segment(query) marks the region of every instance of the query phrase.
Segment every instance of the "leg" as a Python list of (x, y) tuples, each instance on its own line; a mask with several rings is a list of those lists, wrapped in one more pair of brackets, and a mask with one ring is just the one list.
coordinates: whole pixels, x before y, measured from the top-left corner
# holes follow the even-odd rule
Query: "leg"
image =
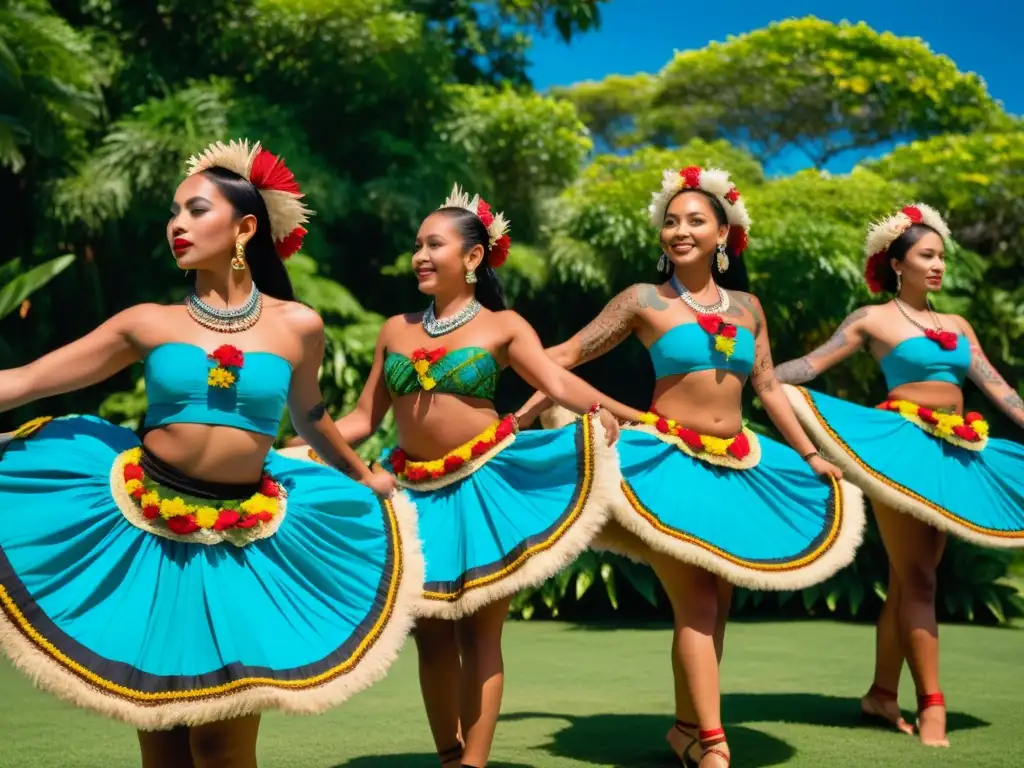
[(502, 632), (511, 597), (489, 604), (470, 616), (458, 621), (459, 642), (462, 652), (461, 707), (461, 719), (465, 741), (464, 765), (484, 768), (489, 757), (501, 705), (504, 673), (501, 645)]
[[(698, 737), (721, 732), (719, 679), (715, 635), (719, 625), (720, 592), (717, 578), (711, 573), (661, 554), (652, 552), (650, 556), (651, 563), (671, 602), (675, 622), (673, 668), (682, 674), (676, 674), (676, 718), (683, 725), (697, 725)], [(691, 729), (677, 729), (680, 738), (670, 733), (670, 742), (681, 759), (692, 761), (692, 739), (685, 739)], [(701, 764), (706, 768), (723, 764), (723, 755), (729, 755), (723, 738), (715, 738), (715, 752), (706, 752)], [(713, 745), (701, 743), (702, 749)]]
[(189, 728), (189, 738), (193, 765), (197, 768), (257, 768), (256, 747), (260, 719), (259, 715), (251, 715)]
[[(883, 505), (875, 505), (875, 513), (890, 562), (899, 583), (898, 621), (902, 646), (906, 652), (918, 696), (939, 693), (938, 670), (938, 628), (935, 613), (936, 579), (936, 554), (941, 546), (941, 534), (933, 528), (908, 515), (897, 512)], [(945, 729), (945, 706), (929, 706), (919, 717), (919, 730), (922, 743), (934, 746), (948, 746)]]
[(142, 761), (142, 768), (194, 768), (191, 756), (188, 728), (178, 727), (171, 730), (161, 731), (138, 731)]
[(731, 583), (721, 578), (716, 578), (718, 599), (717, 617), (714, 636), (714, 641), (717, 659), (720, 666), (724, 653), (724, 646), (725, 632), (731, 606), (734, 588)]
[(461, 678), (461, 665), (456, 635), (456, 622), (434, 619), (421, 619), (417, 623), (414, 633), (418, 653), (420, 685), (428, 720), (437, 750), (443, 766), (455, 768), (461, 764), (462, 754), (459, 726), (459, 687), (458, 682)]
[(879, 617), (876, 629), (876, 650), (874, 679), (870, 690), (861, 700), (862, 711), (870, 718), (880, 720), (907, 734), (913, 734), (913, 728), (902, 716), (897, 699), (898, 686), (905, 656), (900, 633), (899, 610), (901, 595), (900, 583), (892, 565), (890, 565), (886, 600)]

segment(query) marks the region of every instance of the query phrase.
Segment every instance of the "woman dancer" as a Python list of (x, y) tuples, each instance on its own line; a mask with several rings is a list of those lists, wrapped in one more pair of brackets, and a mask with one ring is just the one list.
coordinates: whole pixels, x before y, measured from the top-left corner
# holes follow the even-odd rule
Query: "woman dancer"
[[(422, 575), (413, 508), (393, 492), (393, 478), (370, 473), (336, 431), (321, 401), (317, 376), (323, 353), (323, 324), (318, 314), (296, 302), (282, 260), (299, 248), (308, 211), (292, 174), (273, 154), (245, 142), (213, 145), (192, 160), (171, 206), (166, 235), (178, 267), (196, 275), (186, 301), (170, 306), (136, 304), (84, 337), (21, 368), (0, 371), (0, 411), (100, 382), (135, 362), (144, 361), (149, 404), (141, 443), (135, 433), (91, 416), (37, 419), (6, 437), (0, 464), (0, 507), (9, 511), (0, 532), (0, 647), (37, 683), (64, 699), (137, 727), (144, 768), (249, 768), (255, 765), (259, 713), (270, 708), (302, 713), (321, 712), (382, 677), (407, 634)], [(355, 468), (363, 485), (333, 469), (282, 458), (270, 451), (286, 401), (300, 432), (331, 464)]]
[(1024, 446), (988, 437), (988, 426), (978, 413), (963, 414), (962, 380), (968, 375), (1018, 426), (1024, 426), (1024, 403), (989, 363), (970, 324), (960, 316), (935, 314), (927, 296), (941, 288), (945, 267), (945, 242), (950, 230), (935, 210), (918, 202), (870, 228), (866, 243), (866, 278), (871, 291), (895, 294), (889, 303), (858, 308), (843, 321), (829, 341), (806, 356), (778, 367), (778, 379), (789, 384), (805, 383), (866, 346), (879, 363), (890, 393), (886, 402), (872, 409), (802, 388), (783, 386), (801, 421), (816, 442), (870, 498), (890, 563), (888, 596), (877, 626), (875, 680), (861, 704), (866, 714), (876, 716), (909, 733), (913, 729), (902, 720), (896, 693), (904, 657), (908, 660), (917, 691), (920, 742), (930, 746), (947, 746), (944, 701), (938, 678), (938, 631), (935, 613), (936, 572), (948, 532), (983, 546), (1024, 547)]
[[(609, 411), (626, 420), (640, 414), (610, 399), (551, 362), (532, 328), (505, 304), (495, 270), (504, 263), (509, 249), (508, 222), (478, 197), (471, 199), (456, 187), (440, 209), (422, 221), (411, 262), (422, 292), (433, 298), (425, 312), (390, 317), (381, 330), (371, 370), (356, 408), (336, 423), (346, 440), (355, 444), (374, 433), (389, 407), (395, 410), (400, 447), (383, 460), (416, 503), (427, 573), (415, 636), (419, 652), (421, 689), (442, 766), (485, 766), (500, 709), (503, 681), (501, 633), (511, 597), (523, 587), (540, 583), (578, 556), (603, 524), (620, 479), (613, 443), (619, 426)], [(571, 410), (587, 415), (568, 430), (520, 432), (513, 416), (499, 419), (492, 402), (499, 376), (506, 366)]]
[[(661, 238), (660, 285), (637, 284), (620, 293), (590, 324), (564, 344), (548, 350), (553, 359), (567, 369), (600, 356), (634, 333), (649, 350), (657, 379), (650, 413), (623, 431), (619, 450), (626, 497), (601, 545), (650, 562), (669, 597), (676, 621), (673, 648), (677, 723), (667, 737), (683, 765), (728, 766), (730, 753), (721, 724), (718, 668), (732, 583), (762, 589), (797, 589), (823, 580), (851, 561), (864, 524), (860, 492), (840, 481), (840, 471), (817, 455), (776, 385), (764, 315), (755, 296), (722, 288), (717, 282), (735, 274), (728, 266), (745, 249), (749, 220), (743, 201), (725, 171), (692, 167), (666, 172), (649, 210)], [(772, 421), (797, 452), (756, 435), (742, 425), (741, 390), (749, 376)], [(522, 410), (527, 419), (547, 405), (538, 394)]]

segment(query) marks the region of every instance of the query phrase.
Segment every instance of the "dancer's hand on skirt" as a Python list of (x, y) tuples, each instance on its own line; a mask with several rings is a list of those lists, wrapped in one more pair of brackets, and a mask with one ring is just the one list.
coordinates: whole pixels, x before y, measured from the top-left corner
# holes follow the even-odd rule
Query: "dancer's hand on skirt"
[(598, 414), (598, 417), (605, 430), (607, 443), (610, 446), (615, 444), (619, 437), (620, 433), (620, 428), (618, 420), (606, 409), (601, 409)]
[(837, 479), (842, 479), (843, 475), (842, 470), (833, 464), (823, 459), (819, 456), (813, 456), (808, 462), (811, 468), (819, 475), (829, 475)]
[(375, 473), (370, 477), (365, 480), (365, 484), (377, 493), (381, 497), (389, 497), (394, 491), (396, 487), (396, 481), (394, 476), (383, 471)]

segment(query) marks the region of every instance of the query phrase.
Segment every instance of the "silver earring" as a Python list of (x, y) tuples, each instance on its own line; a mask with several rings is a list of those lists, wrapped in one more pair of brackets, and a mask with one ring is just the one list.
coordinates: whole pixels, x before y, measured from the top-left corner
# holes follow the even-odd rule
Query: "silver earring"
[(474, 284), (478, 282), (478, 279), (475, 271), (467, 270), (465, 276), (465, 282), (468, 284)]
[(898, 295), (901, 291), (901, 274), (897, 272), (896, 275), (896, 292)]
[(666, 254), (663, 252), (660, 256), (657, 264), (657, 268), (659, 272), (664, 272), (668, 271), (669, 267), (669, 260)]
[(716, 249), (716, 259), (717, 267), (720, 273), (723, 273), (728, 270), (730, 263), (729, 257), (726, 251), (726, 245), (719, 243)]

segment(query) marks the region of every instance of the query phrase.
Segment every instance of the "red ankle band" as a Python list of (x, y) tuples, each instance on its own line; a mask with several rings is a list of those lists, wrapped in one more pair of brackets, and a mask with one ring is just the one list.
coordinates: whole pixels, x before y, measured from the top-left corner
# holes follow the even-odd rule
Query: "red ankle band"
[(896, 701), (898, 697), (896, 692), (895, 692), (873, 683), (868, 692), (868, 696), (876, 698), (885, 701)]
[(945, 707), (945, 701), (943, 693), (939, 692), (934, 693), (918, 695), (918, 710), (921, 711), (930, 707), (940, 706)]
[(698, 731), (698, 738), (702, 745), (709, 744), (714, 744), (725, 741), (725, 733), (723, 728), (719, 727), (714, 729), (704, 730), (702, 729)]

